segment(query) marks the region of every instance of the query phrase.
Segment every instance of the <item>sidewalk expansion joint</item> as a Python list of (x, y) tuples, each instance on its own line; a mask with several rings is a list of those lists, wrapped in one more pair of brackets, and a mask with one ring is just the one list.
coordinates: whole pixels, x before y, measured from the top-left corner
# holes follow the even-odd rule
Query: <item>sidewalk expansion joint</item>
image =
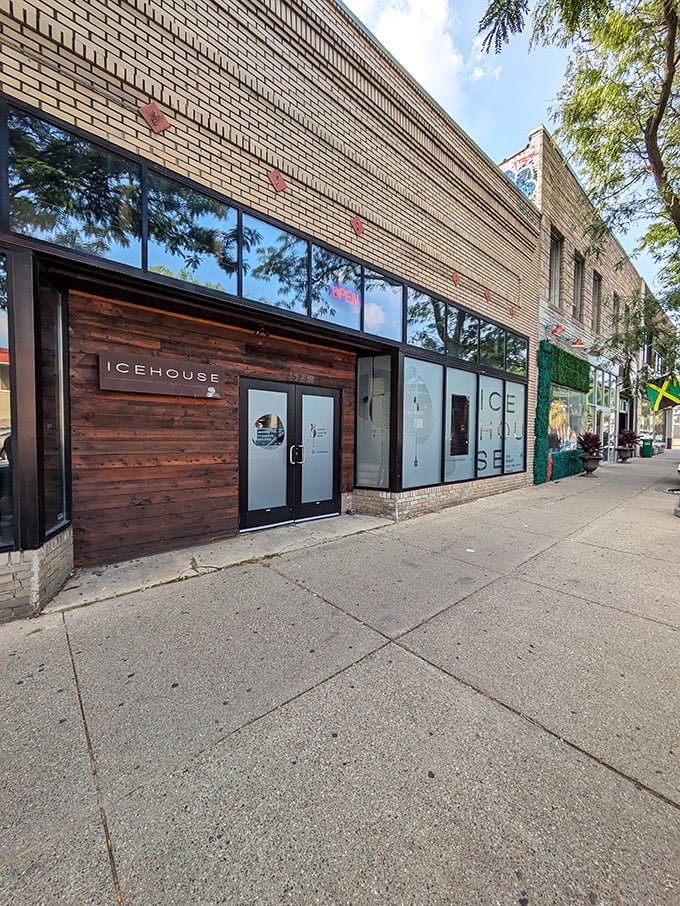
[(67, 624), (64, 613), (62, 619), (64, 626), (66, 643), (73, 673), (75, 686), (83, 727), (98, 804), (99, 814), (105, 836), (106, 846), (118, 906), (123, 906), (123, 902), (121, 890), (113, 848), (108, 826), (108, 822), (105, 809), (103, 792), (102, 792), (94, 750), (85, 712), (85, 708), (74, 655)]
[(634, 786), (641, 791), (650, 795), (680, 812), (680, 803), (654, 789), (638, 779), (630, 775), (566, 738), (534, 718), (503, 701), (496, 696), (428, 659), (421, 654), (411, 649), (401, 641), (395, 640), (392, 644), (396, 645), (404, 651), (413, 656), (467, 688), (507, 711), (576, 752), (580, 754)]

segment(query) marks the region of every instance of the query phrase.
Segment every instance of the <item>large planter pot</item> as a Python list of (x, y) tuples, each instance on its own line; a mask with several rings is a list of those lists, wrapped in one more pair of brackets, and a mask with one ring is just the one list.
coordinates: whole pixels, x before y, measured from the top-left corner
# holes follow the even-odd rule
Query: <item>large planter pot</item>
[(602, 458), (601, 456), (596, 456), (585, 454), (581, 456), (582, 465), (584, 469), (587, 474), (593, 473), (597, 468)]
[(633, 448), (629, 447), (617, 447), (616, 450), (620, 462), (627, 462), (633, 454)]

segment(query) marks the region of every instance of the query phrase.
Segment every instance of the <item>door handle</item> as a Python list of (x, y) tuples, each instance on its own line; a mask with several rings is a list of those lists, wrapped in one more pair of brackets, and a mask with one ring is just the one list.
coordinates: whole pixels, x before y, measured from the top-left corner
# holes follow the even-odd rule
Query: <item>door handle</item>
[[(306, 459), (305, 447), (302, 445), (291, 445), (289, 452), (289, 462), (293, 465), (300, 464), (300, 465), (305, 463)], [(297, 450), (301, 451), (300, 458), (296, 458), (297, 454), (293, 451)]]

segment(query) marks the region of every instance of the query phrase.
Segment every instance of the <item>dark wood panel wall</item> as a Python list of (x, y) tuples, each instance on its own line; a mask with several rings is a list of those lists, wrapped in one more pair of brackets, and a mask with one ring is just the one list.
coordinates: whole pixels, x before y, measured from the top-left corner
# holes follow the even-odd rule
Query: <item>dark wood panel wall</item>
[[(71, 425), (74, 535), (76, 565), (102, 564), (227, 537), (238, 532), (238, 476), (239, 380), (244, 377), (296, 382), (342, 390), (341, 491), (351, 491), (354, 478), (355, 358), (348, 352), (271, 336), (259, 336), (250, 331), (77, 292), (69, 294)], [(98, 353), (113, 349), (132, 355), (151, 355), (224, 366), (226, 374), (224, 399), (214, 400), (106, 391), (99, 390)]]

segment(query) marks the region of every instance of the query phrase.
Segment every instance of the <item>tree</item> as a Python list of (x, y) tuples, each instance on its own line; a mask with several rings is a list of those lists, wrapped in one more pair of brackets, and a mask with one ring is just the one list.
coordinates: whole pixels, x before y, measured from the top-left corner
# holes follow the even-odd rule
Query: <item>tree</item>
[[(559, 137), (565, 141), (591, 198), (602, 218), (591, 226), (595, 242), (603, 230), (625, 231), (635, 223), (649, 223), (640, 245), (650, 251), (660, 267), (666, 306), (680, 304), (680, 37), (678, 30), (678, 0), (540, 0), (533, 9), (532, 42), (572, 48), (555, 112)], [(485, 49), (499, 52), (512, 35), (524, 30), (529, 12), (529, 0), (491, 0), (480, 25)]]

